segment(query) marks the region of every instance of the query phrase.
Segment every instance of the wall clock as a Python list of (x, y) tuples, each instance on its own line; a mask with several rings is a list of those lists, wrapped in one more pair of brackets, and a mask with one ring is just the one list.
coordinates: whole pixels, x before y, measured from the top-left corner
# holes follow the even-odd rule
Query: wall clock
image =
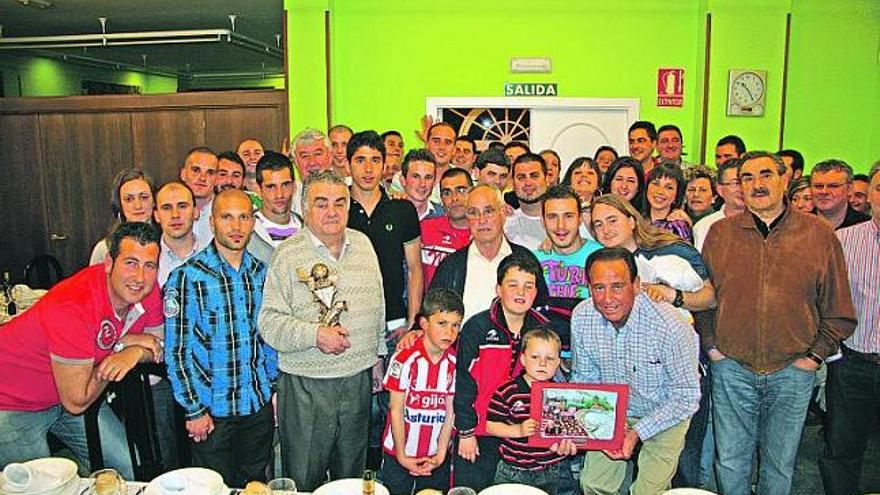
[(767, 74), (767, 70), (746, 70), (730, 69), (729, 74), (729, 83), (727, 109), (727, 116), (764, 116), (765, 102)]

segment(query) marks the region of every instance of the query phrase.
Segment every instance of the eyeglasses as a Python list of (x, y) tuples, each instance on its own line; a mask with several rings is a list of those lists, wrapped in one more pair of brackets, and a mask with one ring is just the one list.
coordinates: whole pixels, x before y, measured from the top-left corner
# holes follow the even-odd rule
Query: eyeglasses
[(843, 183), (835, 183), (819, 184), (813, 183), (810, 188), (821, 191), (825, 190), (834, 191), (838, 190), (842, 188), (847, 184)]
[(470, 220), (478, 220), (481, 218), (491, 218), (499, 212), (495, 207), (488, 206), (480, 210), (476, 208), (471, 208), (466, 211), (466, 217)]

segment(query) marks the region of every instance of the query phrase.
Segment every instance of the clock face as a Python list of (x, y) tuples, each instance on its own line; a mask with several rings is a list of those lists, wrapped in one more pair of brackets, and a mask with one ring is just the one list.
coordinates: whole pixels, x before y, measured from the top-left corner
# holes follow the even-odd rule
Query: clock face
[(751, 107), (761, 100), (764, 92), (764, 83), (760, 76), (753, 72), (745, 72), (738, 75), (732, 84), (731, 92), (734, 101), (738, 106), (747, 108)]

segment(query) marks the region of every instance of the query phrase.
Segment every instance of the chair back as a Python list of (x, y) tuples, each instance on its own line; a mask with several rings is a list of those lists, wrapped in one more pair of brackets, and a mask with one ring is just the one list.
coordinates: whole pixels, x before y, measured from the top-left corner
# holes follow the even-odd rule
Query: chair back
[(31, 288), (36, 289), (49, 289), (62, 279), (64, 278), (62, 266), (60, 262), (54, 257), (48, 254), (44, 254), (35, 257), (28, 262), (25, 269), (24, 278), (24, 283)]

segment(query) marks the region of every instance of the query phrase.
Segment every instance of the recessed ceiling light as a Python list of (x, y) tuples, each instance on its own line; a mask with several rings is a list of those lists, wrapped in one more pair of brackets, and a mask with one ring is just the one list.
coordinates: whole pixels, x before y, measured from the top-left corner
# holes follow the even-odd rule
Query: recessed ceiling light
[(47, 9), (53, 7), (53, 4), (48, 0), (17, 0), (20, 5), (30, 7), (41, 9)]

